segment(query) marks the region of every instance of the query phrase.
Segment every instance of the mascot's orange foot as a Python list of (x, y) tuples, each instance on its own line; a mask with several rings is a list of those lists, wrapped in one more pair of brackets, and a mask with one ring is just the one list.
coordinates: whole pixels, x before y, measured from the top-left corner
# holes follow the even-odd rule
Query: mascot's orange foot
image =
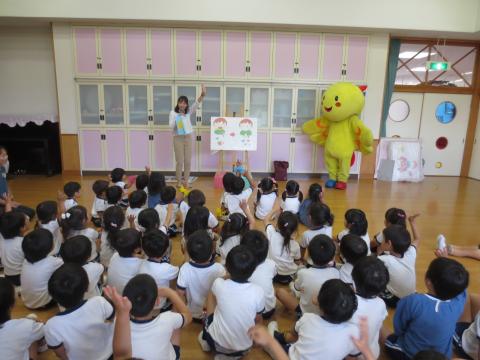
[(340, 190), (345, 190), (347, 187), (347, 183), (345, 182), (337, 181), (336, 186), (335, 184), (335, 189)]

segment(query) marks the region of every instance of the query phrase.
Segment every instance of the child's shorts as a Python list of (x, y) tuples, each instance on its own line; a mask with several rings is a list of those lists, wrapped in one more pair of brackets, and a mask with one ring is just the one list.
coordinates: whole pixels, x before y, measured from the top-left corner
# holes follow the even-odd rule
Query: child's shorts
[(464, 332), (468, 329), (471, 324), (472, 323), (464, 322), (457, 322), (455, 332), (453, 338), (453, 343), (456, 350), (462, 359), (470, 359), (474, 360), (463, 350), (462, 343), (462, 337)]
[(263, 312), (262, 314), (262, 318), (265, 320), (267, 320), (271, 318), (275, 312), (276, 309), (274, 307), (273, 309), (267, 312)]
[(202, 334), (202, 340), (206, 341), (211, 349), (213, 351), (218, 354), (222, 354), (232, 358), (245, 356), (250, 350), (250, 349), (243, 350), (239, 351), (235, 351), (223, 348), (222, 346), (216, 343), (212, 336), (208, 333), (208, 328), (213, 321), (214, 315), (212, 314), (205, 318)]
[(276, 331), (275, 330), (273, 335), (274, 337), (282, 347), (287, 354), (289, 353), (289, 348), (290, 348), (292, 344), (287, 342), (283, 333)]
[(392, 334), (387, 337), (385, 344), (385, 348), (387, 353), (391, 359), (396, 360), (410, 360), (410, 357), (406, 354), (402, 348), (397, 342), (398, 336), (394, 334)]
[(284, 285), (288, 285), (292, 280), (293, 282), (293, 275), (282, 275), (278, 274), (273, 278), (273, 282), (279, 283)]
[(102, 219), (98, 217), (93, 217), (92, 216), (91, 221), (94, 225), (94, 226), (98, 227), (102, 227)]
[(385, 303), (387, 307), (392, 308), (396, 308), (397, 304), (400, 299), (387, 290), (386, 290), (379, 295), (379, 296)]

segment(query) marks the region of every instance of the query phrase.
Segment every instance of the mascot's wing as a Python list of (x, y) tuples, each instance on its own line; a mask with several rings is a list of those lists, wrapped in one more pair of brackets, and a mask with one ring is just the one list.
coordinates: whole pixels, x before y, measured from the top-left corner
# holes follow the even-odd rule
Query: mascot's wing
[(303, 124), (302, 129), (304, 133), (310, 135), (310, 140), (315, 143), (320, 145), (324, 145), (326, 140), (328, 136), (329, 128), (329, 123), (327, 119), (321, 117), (319, 118), (310, 120)]
[(373, 152), (373, 136), (371, 130), (354, 114), (350, 119), (351, 128), (357, 150), (361, 151), (364, 154), (369, 154)]

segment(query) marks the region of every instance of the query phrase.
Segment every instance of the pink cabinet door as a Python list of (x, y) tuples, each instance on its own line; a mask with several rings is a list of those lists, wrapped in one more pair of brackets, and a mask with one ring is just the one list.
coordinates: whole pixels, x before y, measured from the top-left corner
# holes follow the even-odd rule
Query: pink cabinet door
[(81, 136), (80, 136), (82, 156), (82, 170), (103, 170), (102, 145), (101, 135), (102, 135), (100, 130), (81, 130)]
[(312, 162), (314, 144), (310, 141), (308, 135), (296, 134), (295, 136), (294, 151), (294, 155), (292, 171), (298, 173), (314, 173), (313, 164), (313, 160)]
[(127, 63), (126, 66), (128, 75), (141, 75), (145, 76), (147, 73), (147, 68), (146, 63), (147, 53), (146, 30), (142, 29), (126, 29), (126, 53), (127, 57), (126, 59)]
[(128, 154), (129, 160), (129, 170), (143, 170), (147, 166), (151, 166), (150, 159), (150, 144), (149, 135), (150, 135), (148, 130), (129, 130), (129, 150)]
[(200, 140), (197, 141), (197, 133), (195, 132), (191, 134), (192, 143), (192, 147), (191, 166), (191, 171), (203, 171), (199, 165), (198, 158), (198, 147)]
[(326, 34), (324, 39), (323, 62), (323, 69), (322, 78), (325, 80), (340, 80), (342, 76), (343, 61), (344, 47), (344, 36), (342, 35)]
[(202, 31), (200, 35), (201, 47), (201, 75), (205, 77), (220, 77), (222, 74), (222, 32), (220, 31)]
[(272, 34), (267, 32), (251, 32), (250, 39), (250, 54), (249, 58), (250, 62), (249, 64), (250, 68), (249, 76), (252, 78), (271, 78), (271, 62)]
[(290, 79), (294, 77), (295, 59), (296, 37), (296, 33), (275, 33), (275, 50), (274, 55), (275, 63), (274, 78), (281, 78)]
[[(201, 137), (199, 149), (199, 157), (200, 165), (199, 167), (200, 171), (213, 171), (217, 170), (218, 166), (219, 156), (219, 151), (212, 155), (212, 151), (210, 149), (210, 131), (200, 131), (199, 134)], [(224, 159), (224, 164), (228, 162)]]
[(175, 169), (174, 161), (173, 148), (173, 132), (170, 130), (158, 130), (153, 132), (153, 145), (154, 169), (161, 171), (171, 171)]
[(267, 171), (268, 147), (268, 136), (266, 132), (258, 132), (257, 137), (257, 150), (248, 153), (249, 161), (249, 165), (252, 171), (259, 172), (263, 172)]
[(360, 80), (364, 80), (366, 73), (367, 54), (368, 46), (368, 37), (364, 36), (349, 36), (347, 42), (348, 46), (347, 51), (347, 60), (346, 79), (351, 81)]
[(291, 133), (271, 132), (270, 149), (270, 161), (269, 168), (273, 168), (273, 161), (290, 161), (290, 145)]
[(120, 75), (123, 73), (122, 64), (121, 29), (102, 28), (100, 31), (100, 49), (102, 61), (102, 73), (105, 75)]
[(96, 34), (95, 28), (76, 28), (74, 31), (75, 44), (76, 56), (76, 69), (77, 73), (82, 74), (97, 74), (97, 57)]
[(152, 29), (151, 32), (151, 66), (152, 64), (151, 73), (154, 76), (170, 76), (173, 74), (172, 57), (172, 34), (171, 30), (162, 30)]
[(247, 33), (245, 32), (227, 31), (225, 35), (225, 77), (234, 78), (244, 78), (246, 75), (246, 65), (247, 43)]
[(298, 75), (300, 79), (311, 80), (317, 80), (319, 77), (319, 61), (320, 39), (320, 35), (312, 34), (299, 34), (299, 54)]
[(196, 31), (180, 30), (175, 31), (175, 54), (176, 74), (180, 76), (193, 76), (197, 75), (196, 41)]
[(105, 140), (106, 168), (109, 170), (118, 167), (126, 169), (127, 168), (126, 157), (126, 151), (125, 132), (122, 130), (105, 130)]

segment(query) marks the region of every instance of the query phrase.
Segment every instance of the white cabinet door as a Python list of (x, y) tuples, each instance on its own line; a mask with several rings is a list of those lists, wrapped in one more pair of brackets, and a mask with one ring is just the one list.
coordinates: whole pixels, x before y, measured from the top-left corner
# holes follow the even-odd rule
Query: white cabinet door
[(470, 166), (469, 177), (471, 177), (480, 180), (480, 123), (477, 118), (477, 123), (474, 143), (471, 161)]
[(397, 93), (393, 93), (386, 125), (386, 137), (418, 138), (419, 136), (420, 124), (422, 113), (423, 100), (424, 96), (422, 93), (410, 93), (401, 92)]
[(257, 122), (258, 128), (268, 128), (269, 111), (270, 91), (270, 87), (250, 87), (248, 90), (249, 99), (248, 104), (248, 114), (245, 114), (250, 117), (257, 118)]
[(293, 109), (294, 89), (290, 88), (273, 88), (273, 110), (272, 127), (276, 128), (280, 128), (287, 129), (292, 127), (292, 119), (295, 115)]
[(425, 175), (459, 176), (463, 157), (464, 144), (469, 117), (471, 95), (429, 94), (425, 94), (423, 108), (420, 130), (420, 135), (423, 145), (424, 171)]

